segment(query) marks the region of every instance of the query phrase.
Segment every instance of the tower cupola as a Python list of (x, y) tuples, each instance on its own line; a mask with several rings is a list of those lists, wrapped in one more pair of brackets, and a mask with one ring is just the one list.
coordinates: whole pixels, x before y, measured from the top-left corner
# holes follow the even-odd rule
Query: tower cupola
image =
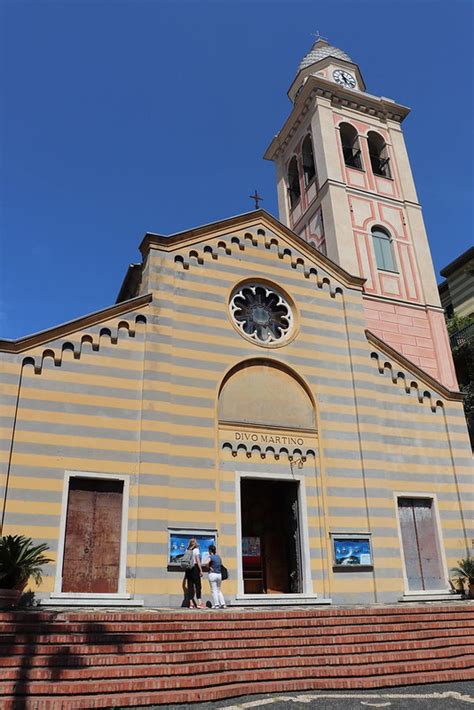
[(352, 63), (352, 59), (344, 51), (329, 44), (329, 42), (322, 38), (318, 38), (310, 50), (301, 61), (298, 68), (298, 72), (327, 57), (332, 57), (344, 60), (348, 62)]
[(333, 46), (324, 38), (318, 38), (299, 64), (295, 78), (288, 93), (290, 99), (294, 104), (309, 76), (314, 76), (337, 82), (342, 88), (365, 91), (365, 85), (358, 67), (347, 53), (341, 49)]

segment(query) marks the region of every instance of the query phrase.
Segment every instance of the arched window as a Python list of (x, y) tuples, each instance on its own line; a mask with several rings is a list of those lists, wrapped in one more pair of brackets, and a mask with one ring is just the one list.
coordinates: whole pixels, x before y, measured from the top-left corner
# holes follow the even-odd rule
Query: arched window
[(367, 136), (370, 159), (373, 173), (380, 176), (391, 178), (388, 152), (386, 144), (382, 136), (376, 132), (370, 131)]
[(377, 266), (379, 269), (396, 272), (397, 270), (393, 250), (390, 234), (380, 227), (377, 226), (372, 228), (371, 232)]
[(357, 130), (351, 124), (345, 123), (340, 123), (340, 135), (341, 141), (345, 164), (346, 166), (355, 168), (362, 169), (361, 153)]
[(303, 141), (302, 146), (302, 157), (304, 177), (306, 187), (312, 181), (316, 174), (311, 136), (307, 135)]
[(301, 193), (300, 188), (298, 166), (296, 156), (291, 159), (288, 169), (288, 190), (291, 208), (295, 207), (299, 201)]

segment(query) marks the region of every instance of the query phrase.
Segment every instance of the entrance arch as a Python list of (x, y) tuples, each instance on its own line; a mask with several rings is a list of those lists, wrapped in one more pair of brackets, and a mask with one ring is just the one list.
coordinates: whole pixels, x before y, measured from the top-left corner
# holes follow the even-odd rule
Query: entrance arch
[(241, 362), (228, 372), (220, 387), (217, 408), (222, 448), (231, 448), (236, 461), (235, 475), (237, 548), (239, 575), (239, 593), (246, 597), (263, 599), (262, 595), (306, 595), (312, 593), (305, 475), (314, 470), (313, 462), (316, 448), (316, 414), (313, 396), (301, 377), (290, 368), (276, 361), (264, 358), (256, 358)]

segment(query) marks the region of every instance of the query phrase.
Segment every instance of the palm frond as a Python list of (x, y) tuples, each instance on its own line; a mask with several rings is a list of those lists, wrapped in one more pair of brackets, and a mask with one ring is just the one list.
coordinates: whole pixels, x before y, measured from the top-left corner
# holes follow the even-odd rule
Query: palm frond
[(26, 582), (32, 576), (36, 583), (40, 584), (42, 580), (42, 567), (53, 560), (44, 554), (49, 548), (46, 543), (41, 543), (36, 546), (31, 538), (20, 535), (9, 535), (0, 537), (0, 586), (8, 588), (13, 588)]
[(457, 561), (458, 566), (451, 569), (452, 572), (459, 576), (464, 578), (468, 578), (472, 582), (474, 582), (474, 558), (469, 555), (465, 558)]

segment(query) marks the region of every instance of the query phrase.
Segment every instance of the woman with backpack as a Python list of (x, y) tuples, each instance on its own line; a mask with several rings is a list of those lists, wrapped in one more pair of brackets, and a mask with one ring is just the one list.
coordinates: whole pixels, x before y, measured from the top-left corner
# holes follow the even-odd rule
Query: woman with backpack
[(208, 548), (208, 558), (206, 558), (205, 563), (208, 567), (208, 577), (213, 599), (213, 608), (226, 608), (225, 599), (221, 590), (221, 586), (224, 570), (226, 571), (221, 558), (217, 553), (215, 545), (210, 545)]
[(189, 567), (185, 567), (186, 595), (187, 602), (186, 606), (190, 608), (205, 608), (201, 598), (202, 588), (201, 584), (202, 572), (200, 552), (196, 538), (191, 538), (187, 548), (183, 556), (183, 562), (189, 563)]

